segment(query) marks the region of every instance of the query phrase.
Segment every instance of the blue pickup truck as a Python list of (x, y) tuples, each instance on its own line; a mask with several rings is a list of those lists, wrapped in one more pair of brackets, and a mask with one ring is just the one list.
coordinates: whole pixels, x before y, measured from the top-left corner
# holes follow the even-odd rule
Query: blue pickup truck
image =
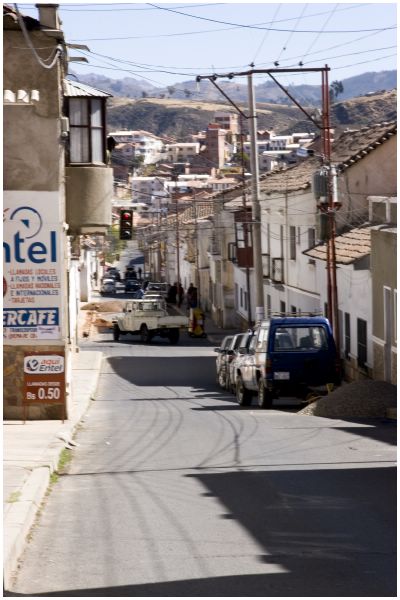
[(316, 389), (326, 388), (327, 384), (340, 385), (340, 366), (330, 323), (326, 318), (312, 316), (308, 317), (274, 317), (261, 323), (256, 329), (249, 347), (241, 349), (244, 355), (236, 376), (236, 395), (238, 403), (243, 406), (250, 404), (253, 396), (257, 395), (258, 405), (263, 408), (271, 408), (274, 398), (285, 397), (306, 398), (307, 394)]

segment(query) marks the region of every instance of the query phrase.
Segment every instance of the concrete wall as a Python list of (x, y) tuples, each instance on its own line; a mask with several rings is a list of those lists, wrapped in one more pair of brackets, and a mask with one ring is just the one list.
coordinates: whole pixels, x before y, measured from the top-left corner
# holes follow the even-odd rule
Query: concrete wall
[(397, 333), (396, 329), (397, 313), (397, 232), (395, 228), (376, 228), (371, 231), (371, 257), (372, 291), (373, 332), (374, 378), (388, 381), (397, 384)]
[[(8, 59), (3, 61), (3, 88), (16, 92), (20, 89), (30, 91), (34, 89), (40, 92), (40, 101), (31, 105), (17, 105), (13, 103), (4, 106), (4, 150), (6, 161), (4, 172), (4, 188), (8, 190), (57, 190), (60, 186), (61, 175), (60, 166), (63, 150), (59, 143), (62, 94), (60, 83), (62, 75), (59, 63), (52, 69), (45, 69), (38, 64), (31, 51), (28, 51), (21, 31), (5, 30), (3, 38), (3, 55)], [(57, 40), (37, 31), (30, 31), (29, 36), (36, 47), (47, 47), (38, 53), (44, 56), (49, 56), (53, 47), (57, 45)]]
[(359, 224), (363, 219), (368, 220), (368, 201), (367, 196), (397, 196), (397, 136), (393, 136), (338, 176), (338, 192), (342, 205), (337, 214), (337, 227), (338, 233), (345, 226), (352, 224)]

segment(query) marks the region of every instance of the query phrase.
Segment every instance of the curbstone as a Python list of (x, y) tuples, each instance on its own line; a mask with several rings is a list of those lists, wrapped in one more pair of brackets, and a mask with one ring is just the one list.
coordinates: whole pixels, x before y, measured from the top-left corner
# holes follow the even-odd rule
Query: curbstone
[(10, 587), (13, 574), (18, 566), (18, 562), (26, 544), (26, 539), (37, 515), (38, 510), (45, 495), (49, 484), (51, 471), (51, 467), (40, 467), (34, 469), (23, 487), (21, 491), (20, 499), (9, 506), (7, 512), (6, 518), (7, 524), (7, 534), (4, 538), (4, 585), (7, 590)]

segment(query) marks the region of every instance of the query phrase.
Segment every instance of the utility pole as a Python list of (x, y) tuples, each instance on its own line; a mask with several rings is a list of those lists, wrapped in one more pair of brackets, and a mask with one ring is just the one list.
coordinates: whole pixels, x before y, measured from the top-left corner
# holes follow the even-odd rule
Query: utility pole
[(240, 134), (241, 156), (242, 178), (242, 201), (244, 216), (243, 228), (246, 264), (245, 268), (246, 272), (246, 284), (248, 301), (247, 314), (248, 326), (251, 327), (252, 319), (252, 306), (251, 308), (252, 297), (250, 281), (250, 272), (248, 252), (249, 244), (249, 236), (247, 204), (246, 190), (245, 173), (244, 146), (243, 121), (242, 115), (239, 116), (240, 124)]
[(252, 186), (252, 222), (253, 244), (253, 251), (255, 275), (255, 322), (258, 323), (264, 319), (264, 304), (263, 281), (262, 253), (261, 238), (261, 219), (260, 196), (259, 173), (259, 167), (257, 141), (257, 123), (255, 99), (252, 73), (248, 73), (248, 87), (250, 114), (249, 118), (250, 122), (251, 156)]
[[(335, 232), (335, 211), (341, 205), (334, 200), (333, 193), (335, 186), (335, 172), (331, 164), (331, 147), (329, 91), (328, 78), (329, 66), (319, 68), (298, 68), (252, 69), (247, 71), (231, 73), (197, 76), (195, 81), (199, 82), (203, 79), (209, 80), (241, 115), (250, 121), (252, 156), (252, 162), (253, 240), (254, 265), (256, 278), (256, 307), (263, 301), (261, 239), (259, 238), (261, 231), (258, 177), (255, 182), (255, 171), (258, 167), (258, 156), (256, 138), (256, 118), (252, 74), (267, 74), (320, 131), (323, 142), (323, 160), (328, 170), (328, 212), (329, 234), (327, 249), (327, 279), (328, 317), (332, 324), (338, 353), (340, 352), (340, 335), (338, 315), (338, 304), (336, 274)], [(309, 73), (318, 72), (322, 74), (322, 104), (323, 110), (322, 123), (318, 122), (276, 79), (272, 73)], [(238, 76), (248, 76), (250, 115), (245, 114), (216, 83), (217, 78), (232, 79)]]
[(201, 289), (200, 280), (199, 257), (199, 250), (198, 229), (197, 216), (196, 195), (194, 190), (193, 192), (193, 205), (195, 224), (195, 234), (196, 264), (196, 279), (197, 295), (198, 305), (201, 309)]
[(180, 254), (179, 247), (180, 239), (179, 230), (178, 207), (178, 188), (177, 184), (178, 180), (178, 175), (174, 173), (173, 177), (173, 181), (175, 181), (174, 193), (175, 197), (176, 221), (176, 261), (177, 281), (178, 289), (180, 282)]

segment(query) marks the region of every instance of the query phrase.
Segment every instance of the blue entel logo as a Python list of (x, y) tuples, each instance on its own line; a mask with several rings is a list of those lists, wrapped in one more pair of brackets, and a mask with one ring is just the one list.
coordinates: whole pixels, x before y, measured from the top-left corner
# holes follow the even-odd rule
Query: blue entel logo
[(42, 218), (38, 211), (32, 207), (26, 206), (22, 206), (14, 210), (11, 214), (9, 220), (14, 222), (17, 226), (17, 230), (14, 234), (11, 242), (3, 242), (4, 260), (7, 265), (13, 262), (22, 264), (29, 262), (36, 264), (41, 264), (46, 262), (57, 263), (57, 232), (53, 230), (48, 232), (48, 239), (40, 241), (34, 240), (42, 230), (43, 226)]

